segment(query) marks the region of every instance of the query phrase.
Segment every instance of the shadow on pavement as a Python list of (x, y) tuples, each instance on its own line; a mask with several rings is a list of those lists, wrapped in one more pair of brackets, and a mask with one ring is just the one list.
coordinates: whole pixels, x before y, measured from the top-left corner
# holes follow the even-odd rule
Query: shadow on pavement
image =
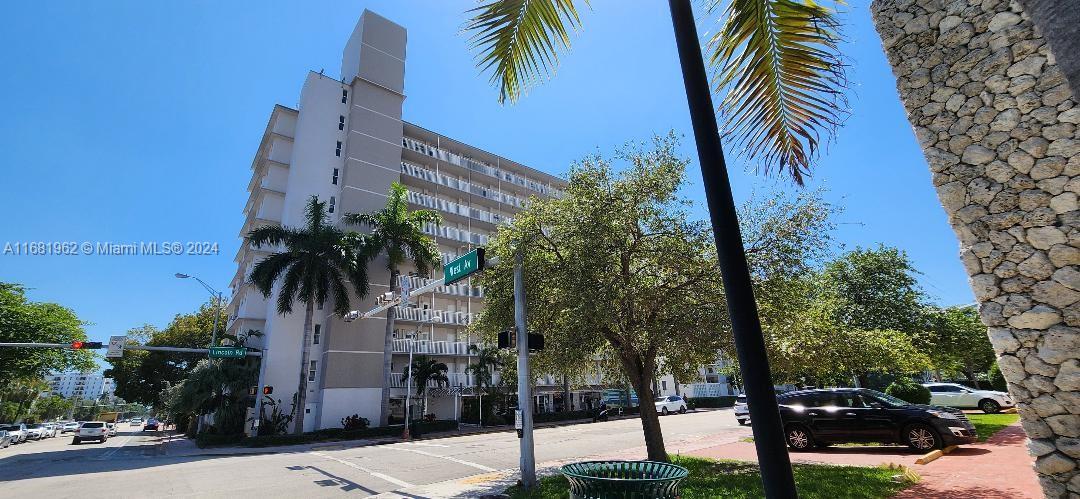
[(340, 477), (318, 467), (309, 465), (307, 466), (288, 466), (286, 469), (297, 471), (309, 469), (328, 477), (330, 479), (324, 480), (314, 480), (313, 483), (324, 487), (339, 486), (341, 491), (346, 492), (358, 489), (372, 495), (378, 494), (378, 492), (344, 478)]

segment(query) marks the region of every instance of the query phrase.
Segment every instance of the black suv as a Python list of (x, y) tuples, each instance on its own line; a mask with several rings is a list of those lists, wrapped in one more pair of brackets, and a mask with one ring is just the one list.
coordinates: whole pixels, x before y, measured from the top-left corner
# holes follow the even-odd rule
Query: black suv
[(945, 446), (977, 441), (975, 428), (962, 412), (956, 409), (924, 405), (916, 405), (874, 390), (846, 388), (793, 391), (777, 396), (787, 442), (793, 450), (804, 450), (815, 446), (822, 447), (835, 443), (860, 442), (903, 443), (916, 450), (927, 451)]

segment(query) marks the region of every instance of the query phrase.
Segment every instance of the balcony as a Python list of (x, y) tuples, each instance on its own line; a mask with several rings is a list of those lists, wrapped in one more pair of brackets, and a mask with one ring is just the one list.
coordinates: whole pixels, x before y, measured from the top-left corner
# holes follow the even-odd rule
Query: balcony
[(423, 232), (428, 235), (479, 245), (486, 245), (489, 239), (488, 235), (469, 231), (452, 227), (442, 226), (430, 223), (425, 223), (422, 228)]
[(396, 307), (396, 320), (417, 322), (450, 325), (468, 326), (473, 320), (473, 315), (465, 312), (453, 312), (444, 310), (428, 309), (424, 309), (413, 307), (400, 307)]
[(563, 197), (563, 191), (549, 185), (527, 179), (526, 177), (505, 171), (478, 160), (457, 154), (408, 137), (403, 137), (402, 146), (419, 154), (429, 156), (451, 164), (456, 165), (471, 171), (483, 174), (501, 181), (523, 187), (543, 195), (559, 198)]
[(685, 393), (689, 398), (702, 397), (736, 396), (738, 393), (732, 389), (729, 383), (693, 383), (688, 385), (688, 389)]
[(492, 224), (498, 224), (512, 220), (508, 217), (477, 208), (467, 206), (408, 190), (407, 197), (408, 202), (427, 208), (436, 210)]
[(470, 344), (466, 342), (436, 341), (424, 340), (399, 339), (394, 339), (392, 349), (393, 353), (408, 354), (411, 346), (413, 354), (453, 356), (467, 356), (472, 355), (469, 351)]
[(476, 195), (493, 201), (511, 205), (522, 209), (526, 204), (525, 200), (502, 192), (496, 189), (440, 174), (420, 166), (402, 162), (401, 170), (404, 174), (466, 193)]
[[(475, 376), (465, 373), (446, 373), (449, 383), (439, 383), (431, 380), (427, 385), (429, 389), (451, 386), (455, 387), (458, 386), (471, 387), (475, 386)], [(390, 387), (395, 388), (405, 388), (408, 381), (401, 373), (392, 373)]]
[[(455, 284), (439, 286), (435, 287), (433, 292), (441, 294), (464, 297), (470, 297), (483, 298), (483, 291), (481, 287), (474, 286), (470, 286), (466, 283), (461, 284)], [(415, 290), (434, 282), (434, 280), (416, 276), (401, 276), (402, 283), (401, 284), (403, 288), (407, 287), (411, 290)], [(449, 261), (443, 261), (445, 265)]]

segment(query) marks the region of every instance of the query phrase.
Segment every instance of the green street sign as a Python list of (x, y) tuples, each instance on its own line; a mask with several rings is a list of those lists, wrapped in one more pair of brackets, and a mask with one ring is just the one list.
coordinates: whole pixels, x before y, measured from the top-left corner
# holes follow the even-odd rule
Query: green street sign
[(216, 346), (214, 347), (210, 347), (209, 352), (209, 358), (244, 358), (247, 354), (247, 350), (245, 347), (225, 346)]
[(483, 269), (485, 264), (484, 252), (484, 248), (477, 248), (444, 265), (444, 285), (448, 285), (465, 278)]

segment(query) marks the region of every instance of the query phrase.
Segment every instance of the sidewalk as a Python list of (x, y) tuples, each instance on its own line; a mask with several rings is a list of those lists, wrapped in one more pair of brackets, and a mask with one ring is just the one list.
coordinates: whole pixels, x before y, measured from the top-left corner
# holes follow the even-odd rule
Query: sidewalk
[[(1028, 453), (1025, 445), (1026, 436), (1018, 423), (1003, 429), (985, 442), (965, 445), (942, 457), (925, 465), (915, 465), (914, 461), (921, 455), (902, 447), (834, 447), (817, 451), (789, 453), (793, 462), (861, 466), (876, 466), (889, 463), (902, 464), (914, 470), (922, 477), (922, 482), (894, 497), (904, 499), (927, 498), (987, 498), (1039, 498), (1043, 497), (1033, 469), (1033, 459)], [(756, 451), (753, 443), (737, 442), (690, 451), (692, 455), (716, 459), (756, 461)]]

